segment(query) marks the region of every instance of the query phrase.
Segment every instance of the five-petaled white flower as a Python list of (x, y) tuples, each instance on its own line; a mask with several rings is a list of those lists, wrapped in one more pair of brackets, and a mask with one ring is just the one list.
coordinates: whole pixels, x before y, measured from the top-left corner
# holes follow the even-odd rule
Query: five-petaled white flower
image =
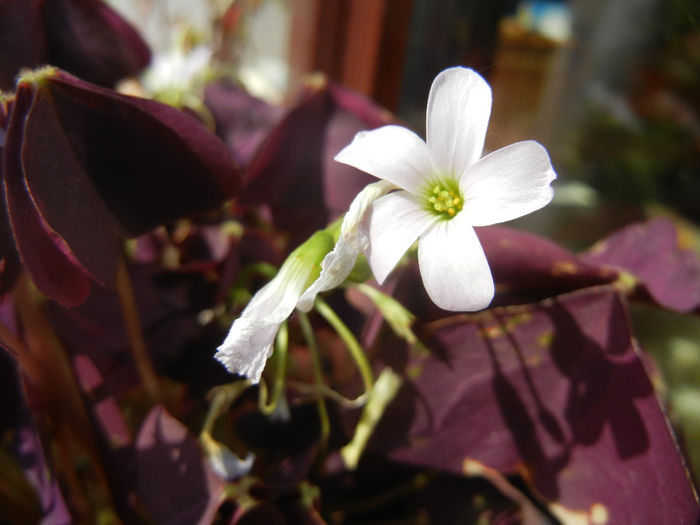
[(484, 226), (511, 220), (536, 210), (550, 202), (554, 193), (550, 184), (556, 177), (545, 148), (535, 141), (518, 142), (481, 158), (491, 107), (491, 90), (485, 80), (471, 69), (456, 67), (441, 72), (433, 82), (428, 99), (426, 142), (408, 129), (393, 125), (358, 133), (352, 142), (335, 157), (337, 161), (348, 164), (395, 185), (400, 189), (375, 201), (367, 218), (369, 238), (366, 256), (377, 281), (381, 284), (411, 245), (418, 239), (418, 261), (423, 282), (430, 297), (442, 309), (456, 311), (474, 311), (487, 307), (494, 295), (494, 285), (489, 266), (473, 226)]

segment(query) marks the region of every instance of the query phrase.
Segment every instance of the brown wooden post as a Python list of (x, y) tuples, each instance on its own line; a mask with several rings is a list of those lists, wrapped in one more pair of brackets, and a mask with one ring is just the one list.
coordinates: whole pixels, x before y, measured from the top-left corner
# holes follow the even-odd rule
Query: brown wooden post
[(304, 74), (319, 71), (348, 87), (375, 99), (390, 109), (396, 109), (401, 79), (412, 4), (414, 0), (292, 0), (292, 33), (290, 45), (290, 93), (294, 94)]

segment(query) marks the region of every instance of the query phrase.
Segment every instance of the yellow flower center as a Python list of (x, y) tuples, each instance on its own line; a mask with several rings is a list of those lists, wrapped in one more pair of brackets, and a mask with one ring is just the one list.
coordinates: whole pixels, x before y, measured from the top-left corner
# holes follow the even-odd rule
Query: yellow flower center
[(427, 200), (427, 209), (445, 220), (451, 219), (463, 209), (463, 200), (456, 182), (450, 180), (448, 181), (431, 184), (429, 194)]

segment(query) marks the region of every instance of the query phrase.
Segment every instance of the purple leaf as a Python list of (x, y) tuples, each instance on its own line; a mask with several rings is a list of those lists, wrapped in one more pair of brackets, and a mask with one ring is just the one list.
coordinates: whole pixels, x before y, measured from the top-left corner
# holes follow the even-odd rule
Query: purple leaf
[(215, 119), (217, 132), (226, 142), (235, 159), (242, 168), (247, 168), (257, 150), (272, 129), (283, 116), (283, 108), (271, 105), (250, 95), (242, 89), (228, 84), (220, 83), (208, 86), (205, 91), (205, 103), (212, 113)]
[[(69, 142), (102, 199), (128, 235), (133, 236), (146, 232), (156, 226), (181, 217), (213, 210), (237, 193), (240, 182), (240, 175), (225, 145), (195, 119), (169, 106), (150, 100), (126, 96), (85, 82), (59, 71), (49, 77), (37, 89), (36, 97), (47, 97), (53, 105)], [(56, 176), (71, 176), (70, 167), (56, 166)], [(36, 149), (29, 154), (38, 155), (46, 152)]]
[(0, 50), (0, 90), (13, 90), (15, 77), (23, 67), (33, 68), (46, 63), (47, 41), (41, 14), (41, 0), (0, 0)]
[(578, 289), (613, 282), (618, 276), (617, 272), (610, 268), (604, 268), (580, 260), (577, 256), (548, 239), (529, 233), (502, 226), (491, 226), (476, 229), (479, 238), (486, 254), (497, 287), (494, 305), (531, 302)]
[[(98, 282), (111, 286), (115, 284), (119, 245), (114, 233), (116, 221), (100, 197), (65, 134), (55, 108), (48, 97), (35, 96), (26, 118), (22, 151), (22, 165), (26, 184), (38, 211), (51, 228), (70, 248), (73, 254)], [(18, 97), (32, 89), (24, 83), (18, 87)]]
[[(212, 324), (204, 326), (198, 321), (198, 315), (202, 310), (213, 306), (215, 285), (207, 283), (205, 278), (198, 274), (184, 274), (164, 272), (154, 265), (134, 265), (129, 267), (146, 342), (152, 359), (158, 370), (189, 384), (189, 388), (195, 391), (204, 391), (216, 384), (226, 380), (227, 372), (212, 359), (213, 350), (225, 334), (224, 329)], [(78, 307), (67, 309), (50, 304), (49, 312), (53, 326), (70, 355), (87, 355), (103, 376), (106, 390), (116, 396), (121, 396), (138, 383), (133, 362), (129, 356), (129, 343), (125, 330), (118, 296), (115, 291), (100, 287), (95, 289), (86, 301)]]
[(20, 153), (25, 123), (23, 116), (30, 106), (30, 94), (23, 90), (19, 90), (9, 122), (5, 145), (3, 149), (3, 189), (10, 223), (18, 252), (24, 265), (32, 276), (34, 283), (45, 294), (62, 304), (69, 306), (79, 304), (85, 300), (90, 290), (90, 283), (86, 272), (70, 253), (69, 247), (56, 235), (52, 232), (40, 215), (31, 198), (22, 173)]
[(115, 508), (124, 522), (134, 522), (139, 514), (134, 505), (134, 487), (136, 483), (134, 438), (119, 405), (115, 394), (104, 381), (101, 373), (93, 361), (86, 354), (75, 354), (72, 360), (76, 378), (91, 414), (99, 444), (100, 459), (106, 473)]
[(3, 51), (0, 55), (0, 89), (10, 90), (13, 86), (15, 77), (22, 68), (34, 68), (48, 63), (64, 69), (88, 81), (110, 87), (123, 78), (135, 75), (147, 65), (150, 59), (150, 51), (135, 29), (104, 2), (97, 0), (1, 0), (0, 5), (0, 47)]
[(670, 310), (686, 313), (700, 310), (700, 260), (694, 252), (680, 245), (676, 228), (669, 219), (658, 218), (643, 224), (633, 224), (613, 234), (594, 246), (590, 251), (582, 256), (583, 260), (592, 264), (605, 265), (626, 270), (639, 280), (640, 284), (659, 305)]
[(88, 81), (105, 86), (111, 86), (121, 79), (138, 73), (150, 62), (150, 51), (135, 29), (125, 20), (104, 2), (97, 0), (43, 0), (43, 12), (48, 41), (48, 62), (64, 69)]
[(157, 405), (149, 414), (140, 427), (136, 441), (136, 465), (138, 478), (137, 491), (140, 500), (157, 523), (171, 525), (208, 524), (212, 522), (221, 501), (223, 490), (223, 482), (211, 472), (196, 441), (182, 424), (167, 413), (163, 407)]
[[(544, 237), (503, 226), (476, 227), (477, 234), (487, 257), (496, 287), (492, 306), (498, 306), (528, 303), (575, 290), (614, 282), (618, 277), (618, 273), (614, 268), (604, 267), (584, 261), (576, 255)], [(385, 292), (393, 296), (423, 322), (444, 317), (445, 312), (434, 305), (427, 295), (423, 286), (414, 284), (422, 281), (416, 262), (411, 260), (407, 266), (397, 268), (382, 287)]]
[[(16, 249), (7, 211), (7, 204), (4, 195), (4, 183), (0, 185), (0, 294), (6, 293), (12, 287), (20, 273), (21, 267), (19, 260), (19, 256)], [(3, 169), (3, 153), (5, 145), (9, 117), (13, 103), (14, 105), (14, 98), (3, 98), (0, 94), (0, 180), (4, 180)]]
[[(8, 523), (25, 523), (37, 518), (34, 514), (39, 513), (44, 523), (54, 523), (58, 525), (67, 525), (73, 522), (56, 479), (44, 454), (44, 448), (23, 394), (19, 369), (16, 362), (4, 348), (0, 348), (0, 392), (3, 402), (0, 411), (0, 436), (7, 430), (12, 430), (11, 439), (6, 450), (10, 453), (14, 460), (12, 466), (4, 462), (9, 461), (0, 454), (0, 462), (4, 463), (2, 471), (4, 480), (0, 487), (0, 499), (3, 503), (0, 513), (0, 522), (8, 518)], [(12, 480), (9, 475), (14, 472), (8, 467), (17, 465), (23, 471), (25, 479), (36, 493), (24, 493), (30, 489), (23, 480)], [(9, 489), (12, 496), (8, 502), (5, 483), (10, 483)], [(15, 521), (24, 518), (28, 521)]]
[(114, 396), (105, 391), (102, 375), (90, 358), (82, 354), (77, 354), (73, 360), (73, 367), (82, 392), (88, 397), (94, 420), (99, 424), (99, 428), (112, 449), (124, 448), (132, 443), (132, 436), (125, 419)]
[(280, 228), (293, 234), (295, 240), (303, 239), (317, 229), (324, 227), (329, 220), (346, 211), (353, 198), (367, 183), (374, 182), (374, 178), (351, 167), (335, 162), (332, 158), (351, 141), (356, 132), (377, 127), (390, 121), (388, 113), (366, 101), (359, 96), (325, 82), (321, 87), (309, 88), (300, 103), (288, 113), (270, 134), (253, 159), (246, 180), (246, 187), (242, 199), (245, 203), (265, 204), (270, 207), (275, 224)]
[(460, 474), (471, 474), (474, 461), (508, 474), (519, 473), (555, 515), (608, 516), (608, 523), (695, 524), (699, 510), (684, 463), (629, 332), (625, 307), (619, 295), (608, 287), (596, 287), (530, 305), (494, 309), (481, 314), (456, 316), (426, 325), (426, 345), (433, 350), (428, 358), (412, 358), (407, 367), (411, 378), (381, 422), (370, 446), (394, 459)]
[[(153, 101), (123, 96), (104, 88), (89, 84), (60, 71), (44, 71), (32, 80), (20, 82), (13, 102), (2, 153), (5, 199), (14, 242), (23, 263), (42, 292), (62, 304), (70, 306), (82, 303), (89, 293), (91, 279), (109, 286), (114, 284), (121, 237), (139, 235), (159, 225), (182, 217), (218, 209), (225, 200), (235, 195), (240, 183), (240, 175), (223, 143), (194, 119), (172, 108)], [(12, 248), (3, 247), (3, 255), (7, 253), (9, 269), (13, 269)]]

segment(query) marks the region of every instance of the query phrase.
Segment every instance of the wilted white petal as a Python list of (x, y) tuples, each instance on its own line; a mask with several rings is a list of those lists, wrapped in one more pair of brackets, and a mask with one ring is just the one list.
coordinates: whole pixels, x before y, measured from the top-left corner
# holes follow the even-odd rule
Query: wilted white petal
[(455, 67), (443, 71), (434, 80), (429, 95), (426, 119), (426, 140), (434, 161), (442, 171), (459, 175), (480, 158), (483, 148), (492, 104), (491, 89), (484, 79), (477, 73), (470, 69)]
[(244, 375), (255, 383), (259, 381), (266, 362), (272, 353), (274, 340), (281, 323), (289, 317), (302, 294), (318, 269), (318, 265), (323, 257), (329, 252), (332, 240), (330, 234), (320, 230), (290, 254), (273, 280), (268, 283), (256, 293), (238, 319), (233, 324), (224, 342), (218, 348), (215, 356), (230, 372)]
[(424, 141), (418, 135), (407, 129), (399, 126), (389, 125), (370, 131), (364, 131), (357, 133), (352, 142), (336, 155), (335, 160), (352, 166), (368, 173), (376, 177), (390, 182), (404, 189), (414, 193), (423, 188), (425, 174), (434, 170), (428, 149)]
[(499, 223), (517, 218), (541, 208), (550, 202), (553, 196), (553, 190), (550, 184), (556, 176), (545, 148), (535, 141), (525, 141), (513, 144), (491, 153), (474, 164), (462, 178), (460, 188), (465, 198), (463, 214), (468, 215), (470, 223), (475, 226), (484, 226)]
[(394, 188), (393, 184), (386, 181), (380, 181), (365, 187), (355, 198), (351, 204), (342, 222), (340, 236), (333, 250), (327, 254), (321, 264), (321, 273), (314, 283), (305, 291), (297, 303), (297, 309), (307, 313), (312, 307), (318, 293), (336, 288), (347, 278), (356, 263), (357, 257), (365, 248), (368, 242), (366, 233), (360, 225), (373, 202)]
[(255, 383), (259, 382), (265, 365), (273, 350), (273, 343), (280, 326), (281, 322), (270, 322), (256, 318), (240, 317), (233, 324), (224, 342), (218, 348), (214, 357), (226, 367), (229, 372), (245, 376)]
[(339, 240), (335, 247), (324, 259), (322, 263), (322, 270), (319, 277), (302, 295), (296, 305), (299, 310), (303, 312), (310, 311), (318, 294), (324, 291), (330, 290), (337, 287), (345, 280), (352, 270), (360, 251), (357, 247), (350, 243)]
[(487, 307), (494, 296), (494, 284), (486, 257), (474, 230), (461, 212), (453, 220), (441, 221), (420, 237), (418, 248), (418, 256), (420, 271), (426, 291), (435, 304), (443, 309), (453, 311), (476, 311)]
[(284, 264), (275, 277), (256, 293), (240, 316), (242, 317), (257, 318), (270, 322), (280, 323), (286, 319), (294, 309), (298, 300), (309, 280), (310, 269), (290, 265), (285, 268)]
[(368, 261), (377, 282), (381, 285), (404, 254), (420, 235), (438, 220), (418, 204), (415, 197), (404, 191), (399, 191), (380, 198), (373, 204), (371, 212), (368, 216), (369, 245), (366, 251)]

